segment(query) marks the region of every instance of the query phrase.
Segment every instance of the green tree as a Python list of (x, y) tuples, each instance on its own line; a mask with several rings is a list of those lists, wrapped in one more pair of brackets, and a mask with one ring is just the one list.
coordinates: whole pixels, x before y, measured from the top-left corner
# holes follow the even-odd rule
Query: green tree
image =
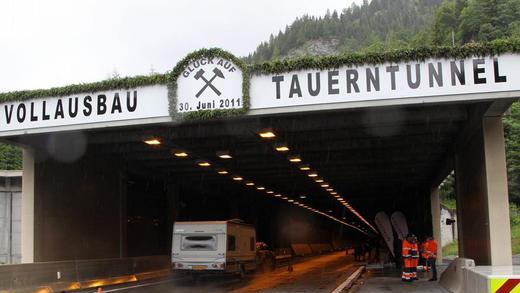
[(506, 149), (506, 156), (508, 176), (509, 194), (510, 200), (520, 205), (520, 102), (515, 102), (511, 108), (511, 115), (504, 118), (504, 126)]
[(22, 152), (20, 148), (10, 145), (4, 144), (0, 144), (0, 170), (22, 170)]

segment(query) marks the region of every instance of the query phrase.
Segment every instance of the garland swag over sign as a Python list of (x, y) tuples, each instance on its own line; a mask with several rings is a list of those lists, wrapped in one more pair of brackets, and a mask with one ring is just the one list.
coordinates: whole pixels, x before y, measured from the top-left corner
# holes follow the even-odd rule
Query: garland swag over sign
[(247, 65), (229, 52), (216, 48), (197, 50), (189, 54), (178, 63), (169, 75), (170, 82), (168, 86), (169, 110), (173, 119), (194, 119), (199, 120), (244, 114), (248, 111), (250, 102), (249, 97), (249, 91), (250, 77)]

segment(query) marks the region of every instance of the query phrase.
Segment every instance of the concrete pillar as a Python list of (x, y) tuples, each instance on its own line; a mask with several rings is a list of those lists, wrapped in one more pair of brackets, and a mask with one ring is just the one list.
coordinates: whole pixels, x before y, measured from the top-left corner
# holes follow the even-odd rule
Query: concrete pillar
[(511, 236), (509, 211), (508, 188), (504, 137), (502, 117), (484, 117), (483, 122), (484, 150), (485, 154), (486, 175), (488, 213), (489, 221), (491, 265), (512, 265), (512, 259)]
[(459, 225), (459, 255), (465, 257), (473, 259), (477, 265), (512, 265), (511, 236), (509, 218), (509, 209), (503, 128), (501, 117), (483, 117), (481, 131), (472, 137), (456, 156), (456, 163), (457, 209)]
[(35, 174), (34, 170), (35, 164), (34, 152), (28, 148), (24, 148), (23, 153), (23, 166), (22, 189), (22, 200), (21, 223), (21, 263), (30, 263), (34, 262), (34, 184)]
[(437, 251), (437, 263), (442, 265), (442, 257), (443, 259), (442, 250), (441, 224), (440, 221), (440, 205), (439, 192), (439, 188), (435, 188), (431, 191), (430, 196), (431, 206), (433, 238), (437, 241), (438, 246)]

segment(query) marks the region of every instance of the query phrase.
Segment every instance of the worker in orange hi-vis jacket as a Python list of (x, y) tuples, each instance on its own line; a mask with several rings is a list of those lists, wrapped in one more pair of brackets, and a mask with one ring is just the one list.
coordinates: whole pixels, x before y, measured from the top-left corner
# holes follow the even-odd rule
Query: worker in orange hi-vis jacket
[(433, 237), (428, 237), (424, 243), (423, 257), (427, 260), (427, 266), (431, 268), (432, 274), (432, 278), (428, 280), (430, 281), (436, 281), (437, 279), (436, 261), (437, 255), (437, 243)]
[(403, 240), (402, 247), (402, 254), (404, 265), (402, 276), (402, 281), (411, 282), (418, 279), (417, 276), (417, 267), (419, 259), (419, 253), (417, 237), (412, 234), (408, 234), (405, 240)]

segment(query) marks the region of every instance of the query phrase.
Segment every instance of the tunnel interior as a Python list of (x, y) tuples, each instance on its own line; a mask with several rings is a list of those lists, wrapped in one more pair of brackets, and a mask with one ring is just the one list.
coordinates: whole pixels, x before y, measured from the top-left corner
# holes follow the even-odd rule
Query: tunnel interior
[[(258, 241), (263, 241), (275, 248), (287, 247), (293, 243), (350, 243), (376, 236), (373, 221), (375, 213), (401, 211), (407, 216), (410, 231), (420, 235), (431, 234), (431, 220), (429, 196), (432, 182), (449, 154), (476, 104), (453, 103), (440, 105), (353, 109), (260, 116), (249, 116), (209, 121), (189, 121), (179, 124), (163, 124), (29, 135), (10, 138), (11, 142), (32, 147), (36, 152), (35, 177), (35, 236), (36, 246), (35, 259), (39, 261), (166, 254), (170, 252), (172, 226), (174, 221), (223, 220), (237, 218), (256, 226)], [(272, 132), (275, 137), (265, 138), (259, 134)]]

